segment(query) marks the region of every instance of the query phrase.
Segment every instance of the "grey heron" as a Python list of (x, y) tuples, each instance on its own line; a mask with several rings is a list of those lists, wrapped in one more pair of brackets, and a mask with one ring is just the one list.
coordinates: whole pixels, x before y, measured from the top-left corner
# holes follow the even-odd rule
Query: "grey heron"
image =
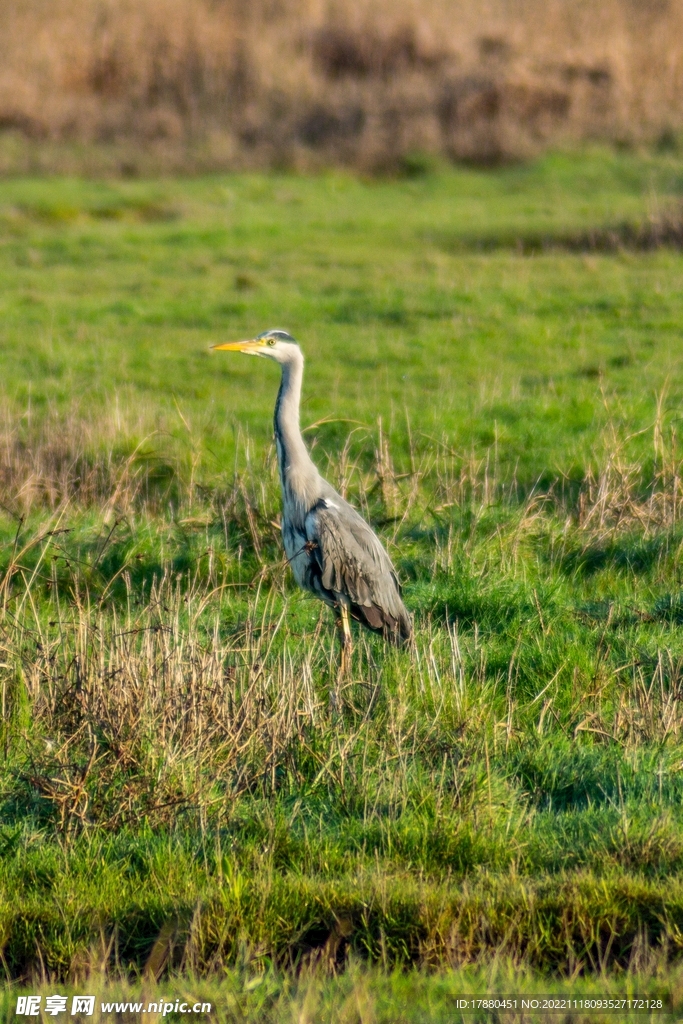
[(281, 366), (281, 380), (274, 411), (274, 430), (282, 493), (282, 513), (281, 530), (285, 553), (297, 583), (337, 611), (342, 631), (342, 674), (346, 671), (351, 641), (350, 617), (397, 643), (409, 640), (412, 634), (411, 620), (402, 600), (396, 572), (384, 547), (367, 522), (321, 475), (312, 460), (301, 435), (299, 413), (304, 364), (302, 351), (293, 337), (283, 330), (269, 330), (250, 340), (214, 345), (213, 350), (238, 352), (272, 359)]

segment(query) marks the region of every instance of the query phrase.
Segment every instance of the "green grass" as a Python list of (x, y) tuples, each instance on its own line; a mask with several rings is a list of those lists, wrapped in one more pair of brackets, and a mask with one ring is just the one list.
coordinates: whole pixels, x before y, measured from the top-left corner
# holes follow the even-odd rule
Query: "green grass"
[[(547, 1010), (537, 1010), (533, 1000), (540, 1004), (570, 998), (578, 1010), (549, 1015), (551, 1020), (579, 1021), (583, 1024), (607, 1020), (658, 1021), (662, 1024), (675, 1020), (680, 1004), (680, 971), (666, 980), (636, 975), (619, 978), (577, 978), (570, 987), (502, 961), (470, 970), (460, 969), (436, 972), (385, 970), (351, 960), (344, 972), (327, 977), (319, 971), (304, 970), (297, 976), (270, 968), (256, 972), (245, 962), (224, 972), (221, 978), (177, 977), (157, 984), (149, 980), (142, 986), (121, 981), (111, 983), (92, 976), (86, 987), (96, 997), (94, 1021), (111, 1019), (111, 1012), (101, 1011), (102, 1004), (139, 1002), (143, 1005), (184, 1001), (192, 1007), (198, 1002), (211, 1005), (210, 1013), (189, 1019), (216, 1020), (221, 1024), (256, 1020), (265, 1022), (298, 1021), (398, 1024), (485, 1024), (491, 1021), (522, 1020), (527, 1024), (539, 1024), (550, 1019)], [(626, 1009), (606, 1015), (589, 1007), (591, 1002), (635, 999), (660, 1001), (665, 1011), (631, 1013)], [(496, 1001), (517, 1000), (517, 1014), (496, 1013), (486, 1009), (483, 1000)], [(16, 993), (5, 992), (0, 1008), (2, 1019), (15, 1020)], [(54, 986), (45, 983), (31, 987), (30, 994), (54, 995)], [(83, 983), (59, 987), (63, 994), (81, 994)], [(118, 1020), (136, 1019), (135, 1013), (118, 1013)], [(524, 999), (529, 1007), (521, 1013)], [(470, 1007), (463, 1013), (464, 1000)]]
[[(255, 1017), (282, 1012), (291, 967), (362, 961), (382, 967), (459, 968), (458, 983), (510, 989), (510, 978), (486, 973), (504, 961), (536, 987), (609, 973), (616, 988), (633, 978), (675, 994), (683, 935), (683, 580), (679, 431), (683, 254), (673, 251), (568, 252), (565, 242), (589, 230), (642, 221), (677, 202), (683, 187), (680, 160), (597, 152), (488, 173), (448, 169), (411, 180), (364, 181), (348, 177), (241, 176), (148, 182), (8, 181), (0, 183), (0, 377), (4, 394), (1, 616), (0, 929), (7, 976), (71, 979), (96, 968), (127, 979), (146, 969), (214, 980), (238, 968), (266, 978), (273, 999), (243, 1010)], [(319, 466), (363, 508), (391, 548), (416, 622), (416, 649), (393, 652), (375, 637), (358, 636), (351, 681), (338, 686), (333, 623), (315, 602), (296, 592), (281, 558), (276, 521), (280, 506), (269, 431), (278, 375), (268, 363), (207, 353), (211, 342), (251, 335), (272, 325), (288, 328), (300, 339), (307, 358), (303, 419)], [(367, 987), (381, 1021), (388, 975), (355, 967), (355, 980), (320, 982), (323, 1004), (327, 986)], [(531, 253), (516, 239), (557, 241)]]
[[(71, 181), (9, 181), (2, 185), (3, 381), (9, 396), (20, 404), (68, 403), (83, 400), (150, 402), (161, 411), (173, 410), (174, 395), (185, 413), (199, 419), (198, 430), (216, 435), (220, 455), (230, 443), (226, 422), (245, 424), (260, 442), (267, 440), (275, 372), (207, 354), (208, 342), (273, 324), (286, 324), (302, 339), (309, 361), (304, 418), (345, 417), (374, 425), (379, 411), (404, 439), (406, 408), (416, 431), (446, 431), (454, 445), (489, 446), (497, 435), (500, 455), (513, 464), (520, 458), (526, 474), (556, 469), (586, 454), (595, 437), (603, 408), (595, 381), (600, 372), (642, 426), (652, 414), (652, 394), (670, 373), (671, 400), (675, 402), (679, 311), (678, 256), (666, 251), (644, 256), (588, 257), (548, 254), (522, 259), (511, 250), (485, 254), (453, 251), (458, 240), (521, 235), (536, 228), (560, 231), (642, 217), (654, 206), (683, 189), (679, 165), (597, 155), (582, 162), (556, 157), (536, 166), (489, 175), (460, 171), (410, 181), (364, 183), (351, 178), (238, 177), (181, 182), (89, 184)], [(337, 440), (348, 428), (340, 424), (322, 433), (321, 442)], [(150, 209), (165, 219), (148, 220)]]

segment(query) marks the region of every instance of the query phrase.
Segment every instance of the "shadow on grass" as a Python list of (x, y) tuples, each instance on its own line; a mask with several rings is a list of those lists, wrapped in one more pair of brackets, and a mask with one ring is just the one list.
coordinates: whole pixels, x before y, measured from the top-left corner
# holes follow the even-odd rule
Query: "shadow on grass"
[(560, 812), (610, 804), (621, 811), (630, 798), (653, 806), (670, 802), (677, 805), (683, 796), (683, 782), (677, 769), (678, 763), (673, 753), (665, 755), (658, 752), (649, 752), (636, 760), (626, 754), (622, 746), (614, 742), (572, 741), (565, 737), (556, 736), (540, 740), (534, 747), (527, 736), (523, 745), (509, 751), (498, 767), (507, 770), (539, 809)]
[(535, 749), (527, 745), (511, 753), (507, 760), (508, 770), (539, 809), (560, 811), (597, 805), (612, 801), (618, 794), (620, 775), (624, 770), (623, 759), (619, 750), (609, 746), (584, 746), (553, 740), (538, 745)]
[(543, 231), (532, 230), (508, 231), (480, 235), (429, 230), (428, 240), (448, 252), (472, 251), (486, 253), (512, 249), (521, 255), (531, 255), (547, 252), (596, 253), (613, 253), (623, 251), (650, 252), (662, 248), (670, 248), (676, 250), (683, 248), (683, 220), (679, 213), (661, 215), (639, 223), (626, 221), (609, 225), (599, 225), (581, 230), (567, 230), (559, 229)]
[[(15, 545), (7, 538), (0, 556), (0, 579), (11, 569), (14, 580), (33, 578), (33, 585), (43, 591), (71, 595), (75, 588), (88, 591), (92, 598), (115, 604), (130, 600), (143, 602), (148, 599), (153, 586), (166, 576), (176, 579), (182, 591), (188, 588), (191, 580), (218, 581), (249, 584), (266, 565), (276, 567), (281, 562), (281, 555), (272, 538), (262, 537), (260, 553), (256, 552), (250, 532), (237, 521), (222, 522), (218, 519), (203, 525), (200, 530), (186, 529), (182, 523), (168, 522), (163, 532), (149, 533), (122, 516), (111, 525), (98, 524), (95, 530), (89, 522), (66, 531), (60, 531), (42, 536), (39, 527), (33, 525), (18, 535)], [(18, 562), (16, 553), (23, 551)]]
[(681, 542), (680, 531), (669, 531), (650, 536), (630, 534), (614, 537), (601, 542), (595, 542), (582, 547), (576, 547), (564, 552), (556, 563), (559, 570), (568, 575), (590, 576), (603, 570), (611, 568), (636, 574), (644, 574), (650, 571)]
[[(493, 633), (505, 632), (514, 621), (521, 621), (537, 614), (533, 590), (517, 580), (496, 579), (494, 587), (485, 576), (473, 575), (470, 567), (464, 559), (447, 573), (442, 573), (430, 579), (425, 578), (424, 570), (419, 574), (423, 577), (410, 586), (411, 605), (420, 607), (423, 614), (438, 622), (472, 626), (476, 625)], [(545, 603), (550, 599), (543, 596)]]

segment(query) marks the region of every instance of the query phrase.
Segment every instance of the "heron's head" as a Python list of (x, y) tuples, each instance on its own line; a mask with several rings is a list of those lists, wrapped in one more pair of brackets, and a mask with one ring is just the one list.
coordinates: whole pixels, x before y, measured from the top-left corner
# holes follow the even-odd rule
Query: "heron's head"
[(220, 344), (212, 346), (213, 351), (230, 351), (270, 358), (283, 365), (288, 363), (300, 356), (300, 349), (294, 338), (284, 330), (272, 329), (261, 334), (254, 339)]

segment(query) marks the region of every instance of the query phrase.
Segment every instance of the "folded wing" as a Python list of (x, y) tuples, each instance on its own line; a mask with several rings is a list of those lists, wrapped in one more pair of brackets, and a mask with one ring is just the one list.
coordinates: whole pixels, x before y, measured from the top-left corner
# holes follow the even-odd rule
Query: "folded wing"
[(401, 598), (399, 585), (395, 570), (388, 555), (370, 527), (351, 505), (335, 494), (334, 498), (322, 498), (306, 517), (306, 533), (314, 557), (320, 568), (322, 585), (326, 591), (348, 598), (352, 615), (371, 629), (381, 632), (395, 640), (408, 640), (413, 633), (410, 618)]

